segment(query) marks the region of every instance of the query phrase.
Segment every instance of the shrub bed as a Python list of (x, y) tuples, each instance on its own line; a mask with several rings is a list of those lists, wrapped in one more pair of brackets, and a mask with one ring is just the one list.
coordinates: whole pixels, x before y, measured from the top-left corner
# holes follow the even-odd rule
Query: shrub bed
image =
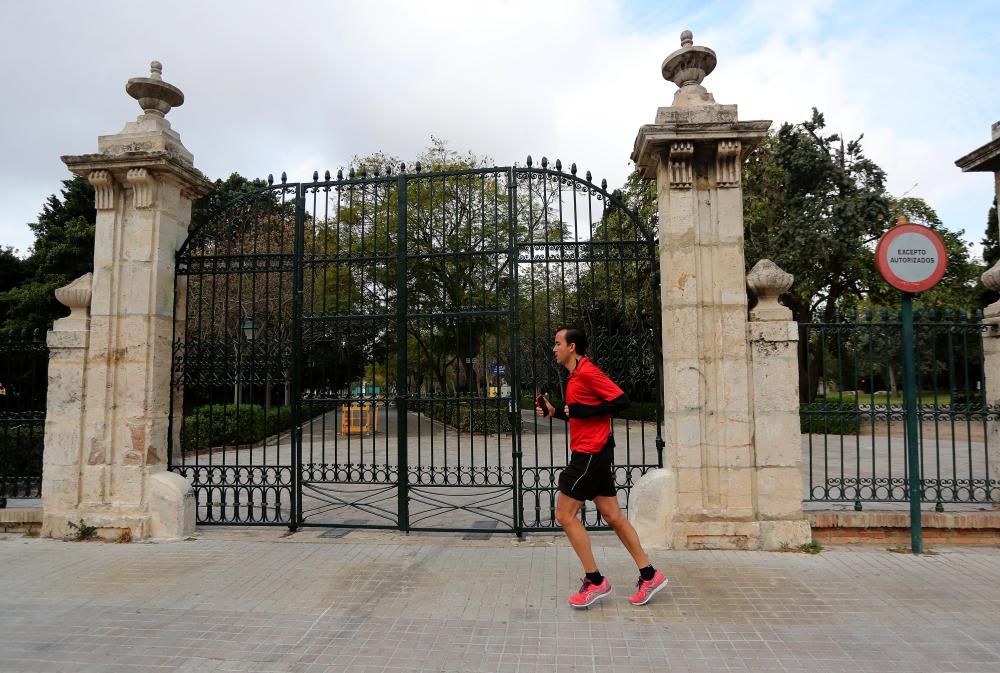
[(488, 434), (508, 433), (512, 431), (509, 415), (505, 406), (499, 408), (490, 404), (486, 406), (469, 402), (443, 401), (439, 402), (425, 401), (411, 403), (410, 409), (451, 426), (461, 431)]
[(287, 406), (276, 407), (266, 410), (262, 406), (254, 404), (216, 404), (199, 406), (193, 409), (184, 416), (181, 432), (181, 450), (189, 450), (256, 443), (268, 436), (289, 428), (291, 424), (291, 408)]
[(855, 401), (824, 401), (800, 404), (800, 431), (804, 433), (841, 435), (848, 434), (855, 434), (859, 431), (860, 423), (860, 412)]

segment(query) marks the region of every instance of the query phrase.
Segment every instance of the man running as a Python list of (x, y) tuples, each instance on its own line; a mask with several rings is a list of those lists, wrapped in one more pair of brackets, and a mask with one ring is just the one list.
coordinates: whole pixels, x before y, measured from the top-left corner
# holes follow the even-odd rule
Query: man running
[(561, 327), (555, 331), (553, 352), (558, 363), (569, 371), (565, 392), (565, 407), (558, 410), (542, 395), (535, 400), (539, 416), (560, 418), (569, 422), (571, 457), (569, 464), (560, 474), (556, 518), (582, 564), (585, 576), (579, 591), (569, 597), (569, 604), (576, 608), (585, 608), (613, 592), (611, 583), (598, 569), (587, 531), (578, 514), (586, 500), (592, 500), (604, 521), (613, 529), (639, 568), (640, 577), (630, 601), (634, 605), (644, 605), (667, 584), (668, 579), (651, 565), (634, 528), (621, 511), (616, 495), (613, 471), (613, 450), (615, 445), (611, 425), (611, 414), (621, 411), (630, 404), (627, 395), (599, 368), (586, 356), (587, 338), (581, 328)]

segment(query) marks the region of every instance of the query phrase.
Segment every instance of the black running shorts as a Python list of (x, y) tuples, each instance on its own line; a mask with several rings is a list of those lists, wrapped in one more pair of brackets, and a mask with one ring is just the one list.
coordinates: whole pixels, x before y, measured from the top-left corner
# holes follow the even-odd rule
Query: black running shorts
[(613, 437), (609, 436), (608, 440), (600, 452), (591, 454), (572, 451), (570, 461), (559, 477), (559, 491), (567, 496), (580, 501), (591, 500), (599, 496), (615, 496), (616, 492), (613, 472), (614, 450), (615, 443)]

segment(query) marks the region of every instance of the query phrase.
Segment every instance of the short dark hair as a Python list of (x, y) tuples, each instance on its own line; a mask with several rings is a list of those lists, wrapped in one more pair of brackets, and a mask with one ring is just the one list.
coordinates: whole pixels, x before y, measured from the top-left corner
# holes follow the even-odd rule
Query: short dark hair
[(575, 344), (576, 348), (575, 352), (582, 356), (586, 355), (588, 344), (588, 340), (585, 332), (581, 329), (573, 325), (559, 326), (554, 332), (553, 335), (557, 334), (561, 331), (565, 331), (565, 340), (567, 344)]

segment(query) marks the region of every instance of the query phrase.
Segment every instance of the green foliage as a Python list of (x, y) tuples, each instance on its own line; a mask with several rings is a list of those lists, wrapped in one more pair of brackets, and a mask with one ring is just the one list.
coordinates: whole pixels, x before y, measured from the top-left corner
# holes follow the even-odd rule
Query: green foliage
[(291, 408), (286, 406), (272, 408), (268, 410), (257, 404), (215, 404), (196, 407), (184, 415), (181, 433), (181, 450), (189, 450), (227, 446), (252, 444), (291, 426)]
[[(984, 270), (992, 267), (1000, 258), (1000, 231), (998, 231), (998, 222), (997, 201), (995, 197), (988, 213), (985, 235), (981, 242), (983, 246), (983, 254)], [(1000, 299), (1000, 293), (983, 288), (980, 297), (980, 305), (984, 307)]]
[(27, 279), (29, 274), (26, 261), (18, 257), (14, 248), (8, 246), (0, 248), (0, 292), (5, 292), (19, 285)]
[(97, 527), (85, 523), (83, 519), (80, 519), (78, 523), (68, 522), (68, 526), (74, 531), (72, 538), (77, 541), (89, 540), (97, 537), (98, 531)]
[(44, 426), (40, 421), (33, 423), (24, 423), (18, 426), (7, 424), (0, 426), (0, 483), (4, 477), (36, 477), (42, 475), (42, 467)]
[(817, 397), (817, 401), (800, 404), (800, 431), (804, 434), (850, 435), (858, 432), (860, 425), (860, 415), (857, 402), (841, 400), (824, 400)]
[(798, 550), (803, 553), (812, 554), (819, 554), (823, 549), (823, 545), (815, 540), (809, 541), (798, 546)]
[(85, 178), (77, 177), (63, 182), (62, 196), (52, 195), (46, 201), (36, 223), (29, 224), (35, 236), (31, 254), (26, 260), (15, 262), (13, 251), (8, 248), (0, 255), (0, 329), (24, 328), (45, 330), (52, 321), (67, 314), (67, 309), (56, 301), (53, 291), (92, 270), (96, 213), (93, 188)]
[(656, 422), (657, 402), (639, 402), (633, 401), (627, 408), (615, 416), (615, 418), (640, 421)]
[(981, 242), (983, 246), (983, 261), (987, 267), (992, 267), (1000, 258), (1000, 230), (998, 230), (998, 221), (997, 200), (994, 198), (992, 205), (988, 212), (985, 235)]
[(768, 258), (795, 277), (795, 283), (784, 299), (797, 321), (808, 321), (821, 308), (828, 321), (843, 298), (862, 296), (872, 263), (872, 244), (891, 224), (890, 203), (884, 187), (885, 173), (863, 154), (860, 138), (845, 143), (838, 134), (826, 135), (824, 115), (814, 109), (810, 119), (799, 124), (785, 124), (774, 134), (769, 135), (748, 160), (744, 177), (746, 261), (748, 269), (761, 259)]
[(460, 431), (488, 434), (508, 433), (512, 431), (509, 415), (505, 406), (499, 407), (464, 401), (460, 402), (449, 401), (443, 402), (424, 401), (411, 404), (412, 409), (426, 416), (450, 425)]

